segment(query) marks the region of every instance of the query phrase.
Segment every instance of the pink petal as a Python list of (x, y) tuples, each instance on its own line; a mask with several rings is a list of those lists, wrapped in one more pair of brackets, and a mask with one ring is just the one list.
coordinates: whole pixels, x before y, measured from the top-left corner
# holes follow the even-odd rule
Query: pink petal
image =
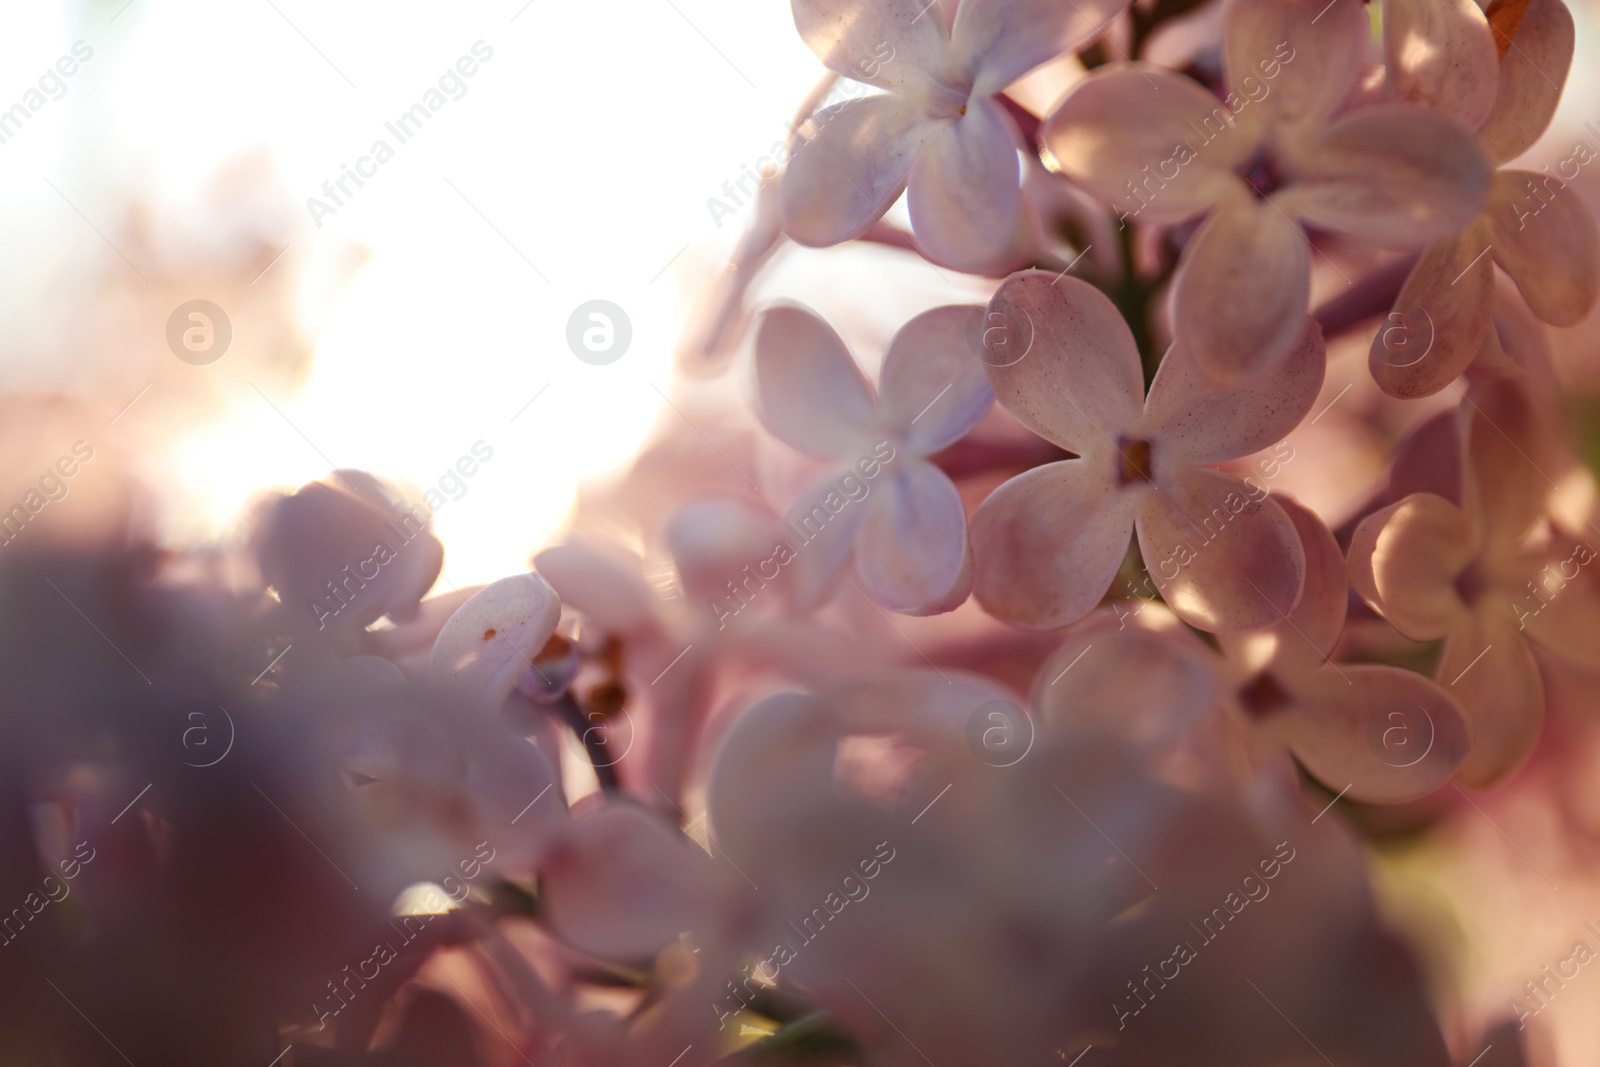
[(1438, 686), (1420, 675), (1391, 666), (1343, 665), (1319, 671), (1315, 683), (1297, 692), (1299, 699), (1281, 726), (1292, 753), (1309, 772), (1332, 790), (1348, 790), (1347, 795), (1356, 801), (1384, 804), (1400, 803), (1421, 797), (1446, 784), (1468, 755), (1468, 730), (1459, 706)]
[(1382, 104), (1357, 110), (1334, 123), (1291, 161), (1295, 180), (1275, 198), (1283, 210), (1316, 225), (1386, 246), (1411, 247), (1454, 235), (1484, 209), (1492, 171), (1473, 134), (1454, 120), (1402, 105)]
[(1496, 97), (1492, 111), (1478, 129), (1478, 138), (1494, 164), (1507, 163), (1529, 150), (1547, 128), (1557, 108), (1574, 53), (1574, 27), (1572, 17), (1561, 0), (1533, 0), (1527, 6), (1514, 40), (1508, 43), (1496, 30), (1496, 41), (1503, 49)]
[(1016, 243), (1023, 218), (1017, 130), (1000, 105), (987, 98), (974, 100), (960, 119), (930, 123), (911, 168), (908, 183), (908, 206), (919, 249), (932, 260), (971, 273), (1002, 272), (1012, 265), (1010, 251)]
[(1456, 699), (1465, 717), (1471, 749), (1457, 776), (1465, 785), (1486, 786), (1504, 779), (1526, 759), (1537, 742), (1544, 715), (1544, 690), (1537, 663), (1526, 641), (1517, 630), (1514, 616), (1501, 605), (1497, 604), (1466, 616), (1449, 634), (1435, 676), (1443, 688)]
[(952, 444), (967, 434), (991, 408), (994, 398), (978, 354), (974, 350), (974, 340), (981, 335), (983, 307), (954, 304), (924, 312), (903, 325), (891, 342), (880, 372), (878, 419), (885, 429), (898, 433), (908, 449), (928, 456)]
[(1391, 313), (1380, 327), (1369, 352), (1369, 370), (1383, 392), (1406, 400), (1434, 395), (1459, 377), (1479, 352), (1491, 330), (1494, 288), (1493, 255), (1484, 254), (1492, 244), (1486, 221), (1478, 220), (1455, 236), (1439, 241), (1425, 250), (1403, 286)]
[(784, 567), (790, 573), (791, 608), (805, 615), (820, 606), (833, 592), (850, 561), (857, 531), (864, 520), (867, 508), (863, 501), (872, 490), (871, 484), (858, 477), (854, 470), (830, 474), (809, 486), (785, 512), (784, 525), (790, 537), (787, 542), (794, 555), (793, 561)]
[(1592, 542), (1558, 532), (1549, 547), (1527, 564), (1528, 584), (1512, 591), (1512, 606), (1520, 628), (1545, 648), (1590, 670), (1600, 668), (1600, 569), (1595, 566), (1597, 551)]
[(957, 10), (950, 42), (953, 59), (975, 75), (974, 95), (986, 96), (1002, 90), (1018, 78), (1046, 62), (1064, 54), (1074, 52), (1112, 22), (1127, 5), (1127, 0), (1074, 0), (1070, 3), (1058, 3), (1053, 0), (962, 0)]
[(1064, 174), (1098, 198), (1129, 216), (1148, 222), (1175, 222), (1197, 214), (1225, 198), (1239, 184), (1233, 169), (1253, 152), (1256, 138), (1236, 125), (1232, 112), (1208, 91), (1190, 79), (1154, 65), (1116, 64), (1101, 68), (1079, 83), (1045, 123), (1041, 135)]
[(1114, 605), (1098, 611), (1071, 629), (1065, 643), (1040, 666), (1031, 695), (1033, 708), (1050, 731), (1114, 735), (1145, 748), (1162, 748), (1198, 731), (1220, 706), (1225, 690), (1219, 659), (1159, 604), (1144, 603), (1137, 605)]
[(1354, 531), (1348, 556), (1350, 580), (1357, 593), (1405, 636), (1418, 641), (1443, 637), (1461, 618), (1465, 608), (1454, 581), (1475, 557), (1476, 549), (1465, 512), (1432, 493), (1416, 493), (1365, 518)]
[(1206, 372), (1226, 382), (1262, 372), (1286, 356), (1303, 333), (1309, 295), (1308, 241), (1301, 229), (1268, 201), (1255, 200), (1242, 188), (1226, 201), (1204, 223), (1185, 250), (1173, 294), (1175, 331), (1192, 349)]
[(546, 847), (540, 871), (540, 898), (554, 929), (569, 943), (601, 959), (627, 963), (650, 962), (658, 951), (702, 920), (713, 883), (708, 857), (658, 815), (631, 803), (617, 802), (576, 818)]
[(1468, 474), (1464, 510), (1481, 531), (1485, 570), (1505, 570), (1520, 576), (1525, 536), (1546, 517), (1546, 502), (1555, 488), (1548, 472), (1558, 472), (1560, 457), (1548, 432), (1548, 413), (1521, 386), (1509, 380), (1479, 383), (1466, 397)]
[(1225, 62), (1229, 85), (1246, 103), (1242, 109), (1264, 105), (1288, 136), (1298, 138), (1324, 124), (1356, 86), (1370, 28), (1361, 0), (1230, 0), (1225, 9)]
[(450, 616), (435, 641), (429, 661), (429, 677), (435, 683), (451, 683), (468, 691), (481, 706), (498, 712), (520, 677), (553, 634), (560, 615), (560, 602), (551, 586), (537, 574), (522, 574), (500, 579), (474, 594)]
[(558, 593), (563, 603), (577, 610), (602, 627), (620, 634), (629, 634), (654, 625), (653, 597), (643, 578), (639, 558), (619, 548), (589, 544), (569, 544), (552, 547), (539, 552), (533, 560), (536, 569)]
[(735, 497), (723, 496), (688, 501), (669, 519), (664, 534), (684, 594), (694, 601), (717, 600), (727, 596), (726, 583), (741, 581), (745, 567), (754, 570), (774, 555), (774, 547), (790, 537), (776, 516), (749, 501)]
[(975, 564), (975, 593), (980, 604), (994, 617), (1025, 629), (1052, 629), (1068, 624), (1091, 611), (1109, 587), (1127, 551), (1135, 496), (1116, 491), (1111, 464), (1082, 459), (1062, 461), (1037, 467), (1007, 481), (992, 493), (972, 515), (971, 533)]
[(1192, 468), (1181, 476), (1161, 482), (1142, 496), (1135, 523), (1146, 567), (1169, 605), (1184, 622), (1207, 631), (1256, 629), (1275, 624), (1293, 609), (1301, 596), (1305, 573), (1305, 556), (1293, 523), (1274, 500), (1232, 477), (1204, 468)]
[(1386, 0), (1383, 27), (1390, 99), (1451, 117), (1469, 129), (1475, 129), (1488, 114), (1494, 102), (1500, 62), (1494, 38), (1482, 10), (1471, 0)]
[[(1332, 654), (1344, 627), (1349, 589), (1345, 560), (1333, 535), (1319, 516), (1293, 499), (1276, 494), (1273, 499), (1293, 523), (1305, 557), (1305, 581), (1300, 600), (1287, 617), (1272, 628), (1276, 641), (1274, 661), (1293, 672), (1297, 668), (1309, 674), (1319, 669)], [(1217, 641), (1232, 659), (1245, 660), (1245, 643), (1254, 639), (1254, 635), (1220, 634)]]
[(923, 118), (896, 95), (874, 95), (844, 102), (818, 113), (814, 120), (821, 126), (810, 140), (797, 143), (779, 183), (784, 231), (798, 243), (816, 247), (829, 246), (864, 235), (903, 192), (922, 137)]
[(401, 624), (416, 617), (421, 599), (437, 579), (443, 564), (443, 547), (430, 530), (432, 515), (424, 503), (411, 504), (379, 479), (361, 470), (342, 470), (277, 499), (264, 509), (264, 517), (253, 544), (263, 577), (274, 588), (291, 624), (318, 632), (329, 631), (357, 637), (374, 621), (386, 615)]
[(951, 669), (902, 668), (872, 671), (827, 693), (828, 711), (841, 728), (860, 735), (902, 735), (932, 747), (964, 736), (974, 711), (993, 701), (1009, 701), (1021, 708), (1018, 696), (987, 676)]
[(1013, 274), (1001, 285), (988, 305), (983, 336), (985, 369), (997, 400), (1028, 429), (1072, 452), (1105, 451), (1113, 446), (1107, 441), (1134, 424), (1143, 402), (1144, 388), (1136, 344), (1119, 310), (1101, 291), (1077, 279), (1037, 270)]
[(824, 64), (841, 76), (887, 89), (897, 89), (920, 81), (942, 68), (947, 49), (943, 22), (937, 9), (929, 10), (928, 0), (791, 0), (792, 13), (799, 35)]
[(1600, 287), (1600, 243), (1594, 221), (1575, 189), (1552, 177), (1528, 171), (1504, 170), (1496, 173), (1488, 208), (1495, 258), (1516, 283), (1529, 308), (1544, 321), (1554, 326), (1571, 327), (1582, 321), (1593, 307)]
[(906, 460), (897, 473), (879, 480), (855, 540), (856, 566), (868, 594), (885, 609), (910, 614), (933, 614), (953, 609), (966, 599), (971, 587), (971, 552), (968, 542), (966, 513), (956, 487), (940, 469), (924, 461)]
[(743, 868), (747, 860), (767, 856), (779, 845), (771, 840), (771, 824), (787, 807), (824, 803), (832, 798), (838, 734), (823, 701), (816, 697), (789, 692), (768, 696), (736, 719), (720, 745), (710, 769), (706, 803), (715, 842)]
[(800, 306), (783, 304), (767, 309), (760, 318), (753, 345), (756, 412), (766, 430), (793, 448), (817, 459), (842, 459), (859, 450), (872, 435), (876, 425), (871, 387), (837, 333), (815, 313)]
[(1142, 434), (1158, 441), (1162, 459), (1208, 465), (1252, 454), (1284, 438), (1312, 408), (1323, 383), (1326, 353), (1321, 328), (1313, 319), (1304, 318), (1301, 336), (1286, 357), (1257, 375), (1225, 386), (1202, 371), (1192, 352), (1179, 340), (1163, 359), (1146, 400)]

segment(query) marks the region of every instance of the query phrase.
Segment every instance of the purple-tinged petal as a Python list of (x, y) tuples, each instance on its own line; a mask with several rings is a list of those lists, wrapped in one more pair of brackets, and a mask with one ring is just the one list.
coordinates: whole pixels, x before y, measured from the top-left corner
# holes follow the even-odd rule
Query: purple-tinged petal
[(1078, 49), (1105, 28), (1128, 6), (1126, 0), (962, 0), (957, 9), (950, 42), (953, 60), (975, 76), (974, 94), (985, 96), (1000, 91), (1025, 74), (1044, 63)]
[(797, 31), (810, 49), (832, 70), (844, 77), (892, 90), (914, 84), (943, 69), (948, 48), (940, 11), (926, 0), (790, 0)]
[(1295, 526), (1274, 500), (1237, 479), (1205, 468), (1192, 468), (1179, 477), (1162, 481), (1141, 495), (1135, 524), (1145, 565), (1172, 610), (1188, 624), (1210, 632), (1261, 628), (1278, 623), (1298, 604), (1304, 583), (1305, 557)]
[(995, 399), (974, 344), (981, 333), (984, 307), (953, 304), (924, 312), (903, 325), (891, 342), (880, 372), (878, 418), (886, 430), (897, 432), (907, 448), (926, 456), (947, 447), (966, 435), (989, 410)]
[(1228, 382), (1263, 372), (1285, 357), (1303, 334), (1309, 296), (1309, 243), (1299, 227), (1268, 200), (1255, 200), (1243, 189), (1227, 199), (1206, 221), (1185, 250), (1173, 293), (1175, 329), (1209, 375)]
[(967, 533), (967, 518), (959, 492), (947, 476), (929, 462), (907, 459), (896, 472), (881, 479), (873, 488), (873, 499), (862, 503), (867, 511), (855, 539), (856, 567), (867, 592), (881, 607), (915, 616), (949, 611), (964, 602), (971, 588), (971, 553)]
[(853, 469), (829, 474), (811, 485), (794, 501), (785, 513), (786, 543), (795, 557), (785, 567), (790, 573), (791, 608), (802, 615), (813, 611), (831, 595), (850, 562), (857, 532), (864, 520), (866, 494), (872, 492), (870, 484), (856, 477)]
[(987, 98), (974, 100), (961, 118), (928, 124), (908, 178), (908, 205), (918, 249), (935, 262), (973, 273), (999, 273), (1015, 265), (1012, 254), (1023, 220), (1017, 131), (999, 104)]
[(1316, 225), (1386, 246), (1411, 247), (1455, 235), (1484, 209), (1493, 171), (1473, 135), (1456, 121), (1403, 105), (1381, 104), (1359, 110), (1337, 121), (1293, 159), (1294, 180), (1274, 198), (1284, 211)]
[(1277, 128), (1296, 140), (1321, 127), (1353, 91), (1358, 82), (1370, 27), (1362, 0), (1229, 0), (1225, 8), (1225, 63), (1230, 87), (1246, 108), (1264, 106), (1273, 117)]
[(972, 516), (971, 533), (975, 562), (975, 593), (980, 604), (994, 617), (1025, 629), (1053, 629), (1073, 622), (1093, 609), (1110, 585), (1127, 551), (1135, 495), (1116, 490), (1111, 464), (1079, 459), (1038, 466), (1004, 483), (982, 503)]
[(871, 387), (835, 330), (811, 310), (788, 304), (771, 307), (762, 314), (756, 328), (753, 350), (756, 411), (764, 427), (782, 442), (816, 459), (843, 459), (860, 449), (873, 433), (876, 425)]
[(798, 243), (815, 247), (831, 246), (864, 235), (902, 194), (924, 131), (925, 119), (896, 95), (876, 95), (848, 101), (820, 112), (812, 119), (820, 126), (810, 140), (797, 142), (779, 184), (784, 231)]
[(1238, 187), (1235, 167), (1246, 160), (1255, 149), (1256, 137), (1236, 123), (1233, 113), (1208, 91), (1189, 78), (1150, 64), (1117, 64), (1097, 70), (1078, 85), (1046, 121), (1041, 136), (1065, 175), (1122, 214), (1150, 222), (1176, 222), (1210, 208)]
[(1294, 430), (1312, 407), (1321, 388), (1325, 369), (1325, 351), (1321, 327), (1310, 317), (1304, 318), (1301, 336), (1287, 356), (1258, 375), (1225, 385), (1206, 374), (1181, 339), (1164, 357), (1147, 397), (1142, 432), (1161, 453), (1153, 462), (1210, 464), (1249, 455), (1277, 442)]
[(1135, 423), (1143, 402), (1144, 388), (1136, 344), (1119, 310), (1101, 291), (1078, 279), (1037, 271), (1015, 273), (1003, 283), (989, 303), (982, 338), (984, 367), (997, 400), (1022, 424), (1040, 436), (1078, 454), (1110, 452), (1117, 436)]

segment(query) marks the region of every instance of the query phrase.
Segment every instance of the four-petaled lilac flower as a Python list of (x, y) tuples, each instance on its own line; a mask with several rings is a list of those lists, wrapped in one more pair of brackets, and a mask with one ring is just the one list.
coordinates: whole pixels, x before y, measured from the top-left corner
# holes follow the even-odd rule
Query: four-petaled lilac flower
[(1119, 64), (1094, 73), (1047, 119), (1042, 137), (1064, 173), (1131, 219), (1171, 223), (1209, 212), (1209, 217), (1185, 248), (1173, 294), (1176, 328), (1209, 374), (1232, 379), (1269, 367), (1298, 344), (1309, 299), (1311, 246), (1299, 222), (1383, 245), (1414, 248), (1454, 234), (1483, 209), (1489, 185), (1489, 165), (1471, 132), (1455, 120), (1399, 101), (1340, 111), (1357, 87), (1370, 28), (1363, 3), (1354, 0), (1229, 0), (1225, 13), (1225, 101), (1184, 76), (1150, 65)]
[(994, 399), (968, 334), (981, 309), (962, 306), (937, 307), (910, 320), (894, 336), (884, 359), (877, 398), (838, 334), (815, 314), (798, 306), (782, 305), (766, 310), (758, 326), (754, 348), (757, 412), (764, 426), (778, 439), (815, 459), (846, 464), (796, 501), (789, 514), (789, 529), (808, 538), (794, 548), (803, 565), (798, 570), (797, 608), (814, 607), (834, 586), (854, 552), (857, 572), (871, 597), (887, 609), (912, 614), (931, 614), (951, 610), (964, 602), (971, 588), (971, 557), (965, 508), (952, 480), (925, 458), (962, 438), (988, 411)]
[(1135, 341), (1115, 305), (1098, 289), (1072, 278), (1032, 270), (1009, 277), (989, 304), (989, 351), (1023, 349), (1006, 365), (986, 365), (998, 401), (1024, 425), (1078, 457), (1034, 468), (1002, 484), (973, 515), (977, 599), (991, 614), (1020, 627), (1049, 630), (1073, 622), (1095, 608), (1123, 562), (1134, 529), (1150, 577), (1183, 621), (1207, 631), (1251, 629), (1273, 624), (1294, 607), (1301, 594), (1305, 560), (1294, 525), (1262, 488), (1204, 466), (1252, 454), (1290, 432), (1310, 409), (1322, 384), (1324, 348), (1319, 326), (1302, 316), (1298, 344), (1269, 373), (1228, 387), (1205, 376), (1182, 340), (1167, 353), (1146, 399)]
[(1000, 273), (1013, 264), (1012, 251), (1025, 225), (1018, 156), (1020, 134), (994, 96), (1027, 72), (1087, 41), (1126, 6), (1126, 0), (962, 0), (949, 27), (939, 0), (793, 0), (794, 18), (801, 37), (832, 71), (885, 90), (820, 112), (813, 140), (797, 144), (781, 183), (784, 229), (800, 244), (825, 247), (864, 235), (905, 190), (918, 248), (931, 259), (963, 271)]

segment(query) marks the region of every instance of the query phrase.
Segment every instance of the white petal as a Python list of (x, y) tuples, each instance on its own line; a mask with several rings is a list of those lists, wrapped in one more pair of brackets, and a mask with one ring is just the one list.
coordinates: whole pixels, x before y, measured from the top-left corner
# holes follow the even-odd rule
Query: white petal
[(910, 614), (930, 614), (951, 610), (967, 598), (971, 583), (971, 552), (968, 542), (966, 513), (957, 489), (943, 472), (925, 461), (907, 460), (895, 474), (878, 480), (855, 542), (857, 570), (868, 593), (884, 608)]
[(1254, 200), (1244, 190), (1231, 197), (1206, 221), (1185, 250), (1173, 294), (1176, 333), (1193, 352), (1206, 372), (1227, 382), (1260, 372), (1280, 361), (1303, 335), (1309, 295), (1308, 238), (1269, 201)]
[(808, 246), (828, 246), (861, 236), (877, 222), (903, 191), (924, 129), (921, 117), (896, 95), (877, 95), (848, 101), (820, 112), (813, 119), (820, 127), (810, 140), (798, 140), (779, 184), (784, 230), (793, 240)]
[(1191, 79), (1153, 65), (1117, 64), (1101, 68), (1082, 81), (1043, 125), (1042, 137), (1065, 175), (1124, 214), (1149, 222), (1180, 221), (1213, 206), (1238, 186), (1234, 168), (1254, 151), (1256, 137), (1236, 123), (1232, 112), (1213, 95)]
[(943, 21), (937, 7), (930, 7), (926, 0), (791, 0), (792, 13), (801, 38), (830, 69), (845, 77), (888, 89), (906, 86), (942, 69), (947, 51)]
[(764, 428), (792, 447), (817, 459), (841, 459), (857, 452), (876, 427), (871, 388), (837, 333), (815, 313), (798, 305), (776, 305), (763, 313), (757, 325), (753, 349), (756, 409)]
[(933, 261), (973, 273), (999, 273), (1016, 264), (1010, 251), (1016, 244), (1023, 221), (1017, 131), (1003, 109), (991, 99), (978, 99), (969, 104), (966, 114), (954, 121), (929, 123), (908, 178), (908, 206), (918, 246)]
[(994, 398), (979, 355), (984, 307), (954, 304), (924, 312), (903, 325), (892, 340), (880, 371), (878, 419), (887, 430), (898, 432), (908, 447), (928, 456), (956, 442), (975, 426), (991, 408)]
[(554, 632), (560, 613), (560, 603), (551, 585), (534, 573), (502, 578), (478, 592), (452, 614), (435, 641), (429, 663), (430, 680), (454, 684), (468, 691), (482, 707), (498, 711), (523, 671), (528, 668)]
[(1361, 109), (1331, 125), (1315, 143), (1293, 159), (1294, 180), (1274, 198), (1284, 211), (1323, 227), (1392, 247), (1416, 246), (1455, 234), (1484, 209), (1491, 176), (1489, 162), (1468, 130), (1453, 120), (1401, 105), (1382, 104)]
[(1108, 25), (1127, 5), (1127, 0), (1072, 0), (1066, 4), (1050, 0), (962, 0), (956, 12), (951, 40), (954, 59), (976, 75), (975, 95), (988, 95), (1003, 89), (1022, 75), (1052, 59), (1077, 50)]

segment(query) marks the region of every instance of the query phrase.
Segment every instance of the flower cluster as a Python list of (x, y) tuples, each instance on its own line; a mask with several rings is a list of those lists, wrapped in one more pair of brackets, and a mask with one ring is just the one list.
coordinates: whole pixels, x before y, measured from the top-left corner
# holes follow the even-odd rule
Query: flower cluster
[[(561, 544), (530, 545), (531, 569), (470, 590), (450, 586), (426, 501), (378, 476), (347, 469), (258, 505), (251, 535), (210, 554), (161, 555), (130, 521), (0, 558), (0, 583), (18, 621), (0, 631), (8, 688), (0, 885), (19, 905), (0, 940), (0, 1045), (22, 1062), (65, 1063), (129, 1063), (601, 1065), (1147, 1063), (1467, 1065), (1485, 1042), (1517, 1057), (1519, 1036), (1477, 988), (1461, 999), (1375, 897), (1367, 838), (1450, 829), (1571, 729), (1572, 672), (1600, 671), (1600, 498), (1562, 401), (1552, 338), (1587, 317), (1600, 289), (1600, 243), (1564, 146), (1555, 169), (1525, 159), (1553, 121), (1574, 51), (1574, 20), (1559, 0), (791, 0), (798, 35), (832, 74), (870, 87), (803, 118), (684, 362), (699, 380), (626, 473), (585, 495)], [(819, 313), (759, 284), (783, 241), (826, 263), (876, 254), (884, 289)], [(56, 909), (26, 903), (75, 855), (76, 879)]]

